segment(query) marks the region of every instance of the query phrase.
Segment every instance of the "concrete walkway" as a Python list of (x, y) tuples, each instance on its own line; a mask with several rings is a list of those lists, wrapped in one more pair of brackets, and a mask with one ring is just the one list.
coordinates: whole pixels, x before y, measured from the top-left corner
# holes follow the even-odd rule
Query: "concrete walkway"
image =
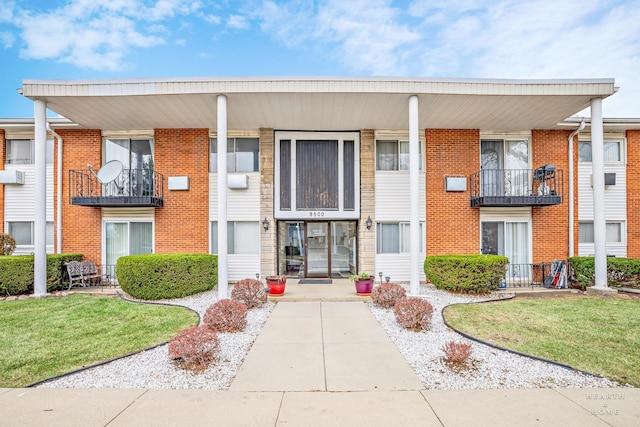
[(322, 301), (310, 302), (280, 301), (269, 318), (228, 391), (112, 389), (0, 389), (0, 426), (331, 426), (544, 426), (640, 426), (640, 389), (537, 389), (434, 391), (425, 389), (361, 299), (347, 302)]

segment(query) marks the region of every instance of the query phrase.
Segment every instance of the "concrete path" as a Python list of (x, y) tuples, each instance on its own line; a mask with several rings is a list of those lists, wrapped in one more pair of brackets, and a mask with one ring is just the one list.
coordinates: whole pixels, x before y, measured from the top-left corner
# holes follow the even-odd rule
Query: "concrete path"
[(277, 304), (246, 358), (230, 389), (234, 391), (370, 391), (419, 390), (424, 388), (414, 372), (404, 360), (393, 343), (363, 302), (282, 302)]

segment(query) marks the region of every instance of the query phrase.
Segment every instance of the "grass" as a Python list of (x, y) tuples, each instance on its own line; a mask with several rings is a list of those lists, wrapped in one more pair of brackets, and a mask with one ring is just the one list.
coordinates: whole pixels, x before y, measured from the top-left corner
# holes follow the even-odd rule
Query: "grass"
[(640, 387), (640, 301), (616, 297), (606, 298), (579, 296), (540, 298), (517, 298), (509, 301), (451, 306), (446, 309), (445, 316), (448, 323), (455, 328), (472, 336), (502, 347), (565, 364), (577, 369), (603, 376), (616, 381)]
[(66, 297), (0, 302), (0, 387), (21, 387), (92, 364), (165, 342), (175, 336), (179, 330), (189, 327), (197, 323), (197, 315), (184, 308), (132, 303), (115, 298), (102, 298), (79, 294)]

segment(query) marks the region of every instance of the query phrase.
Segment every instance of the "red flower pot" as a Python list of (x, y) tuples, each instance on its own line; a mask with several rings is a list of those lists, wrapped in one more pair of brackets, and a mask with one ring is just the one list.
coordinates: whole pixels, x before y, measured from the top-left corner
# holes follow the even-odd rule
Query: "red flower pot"
[(354, 281), (357, 295), (366, 296), (370, 295), (373, 287), (374, 280), (373, 276), (368, 278), (358, 278)]
[(284, 294), (286, 283), (286, 278), (274, 277), (267, 277), (266, 279), (267, 285), (269, 289), (269, 295), (278, 296)]

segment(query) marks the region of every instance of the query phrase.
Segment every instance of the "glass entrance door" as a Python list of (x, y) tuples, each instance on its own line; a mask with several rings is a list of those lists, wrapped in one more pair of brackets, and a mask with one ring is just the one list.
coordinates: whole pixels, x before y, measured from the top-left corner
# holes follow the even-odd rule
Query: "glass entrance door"
[(305, 277), (329, 277), (329, 222), (308, 222), (306, 225), (306, 268)]

